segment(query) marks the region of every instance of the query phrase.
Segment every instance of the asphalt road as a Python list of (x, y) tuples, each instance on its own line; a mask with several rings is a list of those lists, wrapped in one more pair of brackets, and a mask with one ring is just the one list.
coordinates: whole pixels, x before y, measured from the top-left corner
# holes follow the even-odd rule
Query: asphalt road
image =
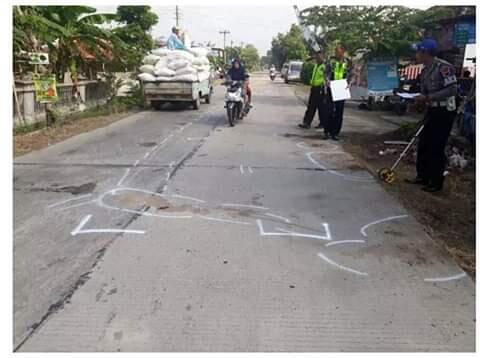
[[(319, 140), (321, 133), (296, 129), (305, 109), (289, 86), (260, 75), (253, 77), (254, 107), (249, 116), (233, 128), (227, 127), (223, 107), (223, 88), (218, 86), (212, 104), (193, 110), (144, 111), (111, 125), (16, 159), (14, 169), (14, 345), (18, 351), (473, 351), (475, 347), (475, 293), (473, 281), (424, 232), (423, 227), (362, 168), (337, 142)], [(348, 108), (345, 115), (346, 131), (369, 121)]]

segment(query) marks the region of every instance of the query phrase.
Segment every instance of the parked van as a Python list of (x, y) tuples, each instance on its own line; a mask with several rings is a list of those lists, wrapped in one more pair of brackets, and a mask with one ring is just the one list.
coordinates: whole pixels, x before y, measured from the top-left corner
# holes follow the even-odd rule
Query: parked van
[(301, 61), (290, 61), (288, 64), (288, 69), (284, 78), (285, 83), (294, 82), (300, 82), (301, 80), (301, 72), (303, 64), (303, 62)]

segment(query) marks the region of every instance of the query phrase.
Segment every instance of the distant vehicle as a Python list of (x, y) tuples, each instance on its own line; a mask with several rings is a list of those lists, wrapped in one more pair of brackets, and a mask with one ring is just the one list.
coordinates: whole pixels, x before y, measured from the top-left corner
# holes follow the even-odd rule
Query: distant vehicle
[(287, 64), (289, 63), (285, 63), (282, 68), (280, 74), (281, 78), (283, 78), (284, 79), (288, 70), (289, 65)]
[(284, 74), (284, 79), (285, 83), (294, 82), (300, 82), (301, 80), (301, 72), (303, 64), (303, 62), (301, 61), (290, 61), (288, 64), (288, 69), (285, 75)]

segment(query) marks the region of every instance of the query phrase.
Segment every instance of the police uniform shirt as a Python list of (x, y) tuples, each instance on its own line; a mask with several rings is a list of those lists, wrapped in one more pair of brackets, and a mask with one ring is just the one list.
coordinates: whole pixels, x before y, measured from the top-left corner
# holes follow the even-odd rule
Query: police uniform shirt
[(439, 103), (443, 106), (446, 106), (450, 111), (455, 109), (455, 97), (457, 93), (457, 82), (455, 74), (455, 68), (448, 62), (435, 57), (433, 63), (429, 66), (425, 66), (420, 75), (421, 93), (429, 98), (433, 102)]

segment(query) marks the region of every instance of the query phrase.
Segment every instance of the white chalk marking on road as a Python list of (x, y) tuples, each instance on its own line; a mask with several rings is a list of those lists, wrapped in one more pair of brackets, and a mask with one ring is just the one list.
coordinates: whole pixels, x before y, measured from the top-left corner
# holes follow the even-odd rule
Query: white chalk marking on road
[(299, 237), (310, 238), (314, 239), (330, 241), (329, 232), (328, 234), (327, 232), (328, 236), (325, 236), (306, 234), (291, 232), (265, 232), (264, 230), (262, 221), (258, 218), (256, 221), (261, 236), (284, 236)]
[(427, 278), (423, 280), (426, 282), (445, 282), (460, 279), (467, 276), (468, 275), (464, 272), (463, 273), (456, 275), (447, 277), (431, 278)]
[(89, 215), (85, 216), (80, 223), (71, 233), (72, 236), (75, 236), (79, 234), (105, 233), (118, 233), (139, 234), (144, 234), (145, 232), (146, 231), (140, 230), (133, 230), (111, 229), (89, 229), (83, 230), (83, 228), (90, 219), (91, 219), (92, 215), (90, 213)]
[(150, 152), (148, 152), (144, 155), (143, 159), (149, 158), (148, 157), (150, 154)]
[(166, 181), (169, 181), (171, 176), (171, 175), (170, 171), (166, 173)]
[(203, 200), (191, 197), (177, 194), (173, 194), (169, 196), (183, 199), (194, 201), (201, 203), (205, 203), (205, 201)]
[(107, 209), (121, 211), (139, 215), (144, 216), (157, 217), (165, 219), (190, 219), (193, 217), (190, 215), (162, 215), (150, 213), (142, 211), (134, 210), (123, 208), (108, 205), (103, 202), (103, 198), (100, 198), (98, 204), (99, 206)]
[(117, 184), (117, 186), (121, 186), (124, 180), (125, 180), (129, 173), (130, 172), (130, 168), (127, 168), (124, 174)]
[(269, 210), (269, 208), (264, 207), (260, 206), (250, 205), (245, 204), (241, 204), (225, 203), (226, 204), (221, 204), (221, 206), (230, 207), (243, 207), (256, 209), (263, 210)]
[(200, 141), (204, 139), (203, 137), (187, 137), (186, 140), (189, 141)]
[(344, 174), (339, 172), (335, 170), (329, 169), (325, 166), (320, 163), (311, 156), (316, 152), (308, 152), (310, 153), (306, 153), (307, 158), (314, 164), (320, 168), (334, 175), (340, 176), (346, 179), (346, 180), (357, 181), (369, 182), (373, 181), (373, 178), (369, 177), (362, 177)]
[(135, 167), (139, 164), (139, 160), (136, 160), (133, 166), (134, 167)]
[(299, 142), (295, 144), (297, 145), (296, 146), (303, 149), (309, 149), (309, 146), (304, 142)]
[(86, 205), (93, 203), (94, 203), (98, 200), (96, 199), (94, 200), (92, 200), (85, 202), (77, 204), (62, 208), (56, 210), (59, 211), (63, 211), (74, 208)]
[(173, 168), (173, 167), (176, 163), (177, 162), (173, 161), (169, 163), (169, 168)]
[(330, 242), (325, 245), (327, 247), (337, 245), (349, 243), (365, 243), (365, 240), (341, 240), (343, 241), (338, 241)]
[(168, 188), (167, 184), (166, 186), (165, 184), (162, 189), (162, 192), (166, 192)]
[(248, 165), (248, 169), (251, 175), (252, 173), (253, 175), (253, 169), (249, 166)]
[(81, 196), (68, 199), (63, 201), (57, 202), (53, 204), (47, 206), (47, 208), (52, 208), (69, 202), (82, 199), (88, 197), (89, 197), (93, 194), (86, 194)]
[(240, 171), (243, 176), (244, 174), (244, 170), (243, 165), (240, 165)]
[(247, 225), (251, 225), (251, 223), (239, 221), (225, 219), (210, 217), (208, 216), (198, 215), (198, 217), (206, 220), (222, 222), (236, 224)]
[(370, 223), (362, 227), (360, 231), (361, 231), (361, 233), (364, 237), (368, 237), (368, 235), (366, 233), (366, 229), (371, 226), (388, 221), (393, 220), (400, 219), (408, 217), (408, 215), (400, 215), (398, 216), (393, 216), (381, 219)]
[(316, 254), (318, 255), (317, 256), (321, 258), (328, 263), (340, 269), (359, 275), (364, 276), (368, 276), (368, 273), (358, 271), (341, 265), (330, 259), (322, 253), (320, 252)]
[(277, 215), (271, 213), (267, 213), (264, 215), (269, 216), (275, 218), (281, 219), (282, 220), (288, 223), (292, 222), (287, 218)]

